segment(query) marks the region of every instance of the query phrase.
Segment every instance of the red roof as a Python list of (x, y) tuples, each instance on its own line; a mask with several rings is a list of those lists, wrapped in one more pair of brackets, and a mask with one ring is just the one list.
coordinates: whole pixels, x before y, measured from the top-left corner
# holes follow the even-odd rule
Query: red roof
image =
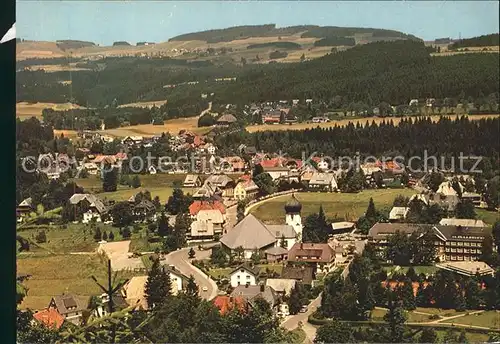
[(118, 160), (123, 160), (127, 159), (127, 153), (123, 152), (119, 152), (115, 154), (115, 158)]
[(48, 327), (59, 329), (62, 325), (64, 321), (64, 317), (54, 308), (48, 308), (34, 314), (33, 317), (38, 321)]
[(249, 181), (252, 177), (252, 176), (248, 174), (245, 174), (241, 176), (240, 175), (239, 180), (244, 181)]
[[(385, 287), (385, 289), (388, 285), (390, 289), (394, 291), (398, 286), (403, 286), (404, 284), (404, 282), (391, 281), (390, 282), (384, 281), (382, 282), (381, 282), (383, 287)], [(419, 286), (419, 282), (412, 282), (412, 286), (414, 295), (416, 297)], [(423, 282), (424, 289), (425, 288), (426, 288), (429, 283), (427, 282)]]
[(226, 210), (226, 209), (223, 203), (219, 201), (195, 201), (189, 206), (189, 211), (191, 215), (197, 215), (200, 210), (220, 210), (222, 214), (225, 214)]
[(193, 143), (195, 147), (197, 147), (203, 145), (204, 143), (203, 139), (199, 136), (195, 136), (194, 139)]
[(221, 315), (225, 314), (231, 310), (236, 306), (238, 307), (240, 311), (245, 311), (246, 309), (247, 304), (244, 298), (240, 297), (221, 296), (217, 296), (213, 301), (214, 305), (220, 310)]
[(260, 164), (263, 168), (267, 168), (272, 167), (282, 166), (285, 161), (285, 159), (281, 158), (273, 158), (271, 159), (262, 160), (261, 159)]

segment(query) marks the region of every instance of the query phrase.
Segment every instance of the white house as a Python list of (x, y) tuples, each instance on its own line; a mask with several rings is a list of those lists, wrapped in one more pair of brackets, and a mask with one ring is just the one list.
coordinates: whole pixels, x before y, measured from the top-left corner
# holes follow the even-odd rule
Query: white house
[(326, 191), (331, 192), (338, 189), (338, 187), (334, 173), (328, 173), (314, 172), (308, 184), (310, 189), (313, 189)]
[(233, 288), (235, 288), (240, 285), (257, 285), (257, 281), (259, 273), (257, 268), (253, 268), (246, 264), (242, 264), (233, 270), (230, 274), (230, 283)]
[(389, 215), (389, 220), (392, 221), (404, 220), (407, 216), (409, 212), (409, 207), (393, 207), (390, 212)]
[(97, 223), (102, 221), (102, 216), (107, 212), (107, 208), (103, 203), (96, 195), (90, 194), (74, 194), (69, 200), (70, 205), (84, 207), (86, 210), (83, 215), (82, 223), (88, 223), (95, 219)]

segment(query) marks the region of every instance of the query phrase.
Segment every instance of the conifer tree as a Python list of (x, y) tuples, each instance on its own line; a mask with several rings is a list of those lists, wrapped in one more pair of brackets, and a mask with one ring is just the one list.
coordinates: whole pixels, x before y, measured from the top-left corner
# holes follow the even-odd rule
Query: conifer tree
[(185, 292), (186, 295), (194, 297), (198, 297), (199, 288), (198, 287), (192, 274), (190, 276), (188, 279), (186, 287)]
[(153, 263), (149, 272), (147, 281), (144, 290), (147, 302), (149, 308), (155, 308), (165, 304), (168, 297), (171, 293), (171, 282), (170, 278), (169, 273), (164, 270), (160, 264), (159, 259), (154, 259)]

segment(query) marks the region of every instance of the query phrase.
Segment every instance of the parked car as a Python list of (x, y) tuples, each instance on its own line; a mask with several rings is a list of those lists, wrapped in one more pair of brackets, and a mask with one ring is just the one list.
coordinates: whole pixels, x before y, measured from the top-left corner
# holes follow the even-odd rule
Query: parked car
[(300, 313), (304, 313), (308, 311), (308, 307), (305, 305), (301, 307), (300, 312)]

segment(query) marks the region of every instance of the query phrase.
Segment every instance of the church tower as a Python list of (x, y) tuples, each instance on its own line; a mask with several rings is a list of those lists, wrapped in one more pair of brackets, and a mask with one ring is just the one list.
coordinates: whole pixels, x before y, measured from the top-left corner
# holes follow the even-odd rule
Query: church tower
[(302, 223), (300, 214), (302, 207), (301, 203), (298, 200), (293, 193), (290, 200), (286, 202), (285, 207), (284, 205), (286, 215), (285, 220), (286, 220), (286, 224), (292, 226), (298, 235), (298, 241), (301, 241), (302, 235)]

